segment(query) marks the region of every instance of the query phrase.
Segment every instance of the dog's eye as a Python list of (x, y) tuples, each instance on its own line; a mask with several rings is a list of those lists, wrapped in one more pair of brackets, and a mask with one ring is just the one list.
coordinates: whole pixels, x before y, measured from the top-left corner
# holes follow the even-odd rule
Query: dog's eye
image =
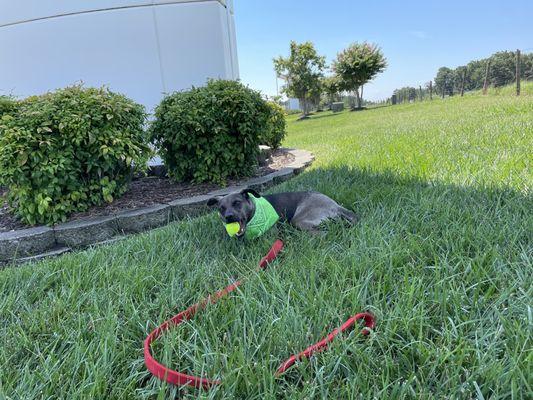
[(242, 204), (241, 203), (240, 201), (236, 201), (234, 202), (233, 203), (233, 207), (238, 207)]

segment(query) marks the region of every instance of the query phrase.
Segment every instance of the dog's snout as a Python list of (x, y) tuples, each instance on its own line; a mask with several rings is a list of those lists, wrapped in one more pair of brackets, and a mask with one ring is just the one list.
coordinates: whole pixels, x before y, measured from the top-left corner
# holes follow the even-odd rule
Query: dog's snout
[(223, 216), (226, 223), (229, 223), (238, 222), (238, 217), (232, 212), (226, 212)]

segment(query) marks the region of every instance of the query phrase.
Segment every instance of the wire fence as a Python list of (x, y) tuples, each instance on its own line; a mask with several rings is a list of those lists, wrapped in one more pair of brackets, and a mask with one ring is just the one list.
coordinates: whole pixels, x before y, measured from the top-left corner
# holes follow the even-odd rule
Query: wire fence
[[(516, 84), (515, 92), (518, 97), (521, 93), (522, 82), (533, 81), (533, 56), (530, 52), (533, 48), (526, 48), (524, 49), (517, 49), (514, 53), (514, 70), (511, 78), (509, 68), (503, 73), (501, 65), (494, 67), (492, 59), (494, 55), (484, 60), (484, 72), (482, 76), (477, 75), (475, 78), (474, 87), (472, 87), (472, 77), (469, 77), (469, 70), (468, 66), (460, 67), (454, 70), (448, 70), (454, 74), (449, 82), (444, 81), (437, 84), (433, 80), (417, 87), (411, 87), (409, 86), (395, 90), (391, 97), (377, 102), (377, 104), (389, 104), (393, 105), (411, 102), (431, 100), (437, 96), (442, 98), (456, 95), (463, 96), (468, 92), (481, 90), (483, 94), (487, 94), (490, 87), (493, 86), (497, 87), (507, 85)], [(527, 63), (523, 63), (523, 54), (528, 58)], [(495, 78), (504, 73), (507, 73), (506, 77)], [(492, 73), (494, 69), (497, 69), (496, 73)]]

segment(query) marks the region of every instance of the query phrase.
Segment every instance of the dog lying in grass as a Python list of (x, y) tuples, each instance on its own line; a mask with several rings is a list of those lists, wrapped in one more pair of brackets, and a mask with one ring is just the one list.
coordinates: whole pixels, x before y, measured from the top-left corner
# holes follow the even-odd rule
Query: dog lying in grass
[(278, 221), (287, 222), (299, 229), (316, 233), (320, 224), (329, 219), (342, 219), (353, 225), (357, 222), (357, 217), (353, 212), (343, 207), (327, 196), (318, 192), (287, 192), (262, 196), (254, 190), (246, 189), (238, 193), (214, 197), (208, 200), (207, 205), (217, 207), (221, 218), (226, 224), (239, 223), (237, 237), (245, 236), (251, 238), (259, 236), (267, 231)]

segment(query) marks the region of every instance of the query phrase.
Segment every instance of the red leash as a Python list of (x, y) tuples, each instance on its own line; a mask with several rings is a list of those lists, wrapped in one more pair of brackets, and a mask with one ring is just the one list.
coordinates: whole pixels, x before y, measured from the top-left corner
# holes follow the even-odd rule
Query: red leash
[[(145, 364), (149, 371), (159, 379), (178, 386), (193, 386), (197, 388), (209, 388), (222, 382), (219, 380), (213, 380), (185, 374), (168, 368), (154, 359), (151, 353), (151, 344), (165, 332), (172, 327), (180, 324), (185, 321), (190, 320), (199, 310), (203, 309), (209, 304), (214, 304), (221, 298), (233, 291), (241, 285), (244, 281), (236, 281), (236, 282), (191, 306), (165, 322), (150, 333), (144, 342), (144, 354)], [(366, 328), (373, 329), (375, 325), (374, 318), (370, 313), (361, 313), (355, 315), (346, 321), (341, 327), (336, 329), (323, 339), (300, 353), (292, 356), (283, 363), (278, 369), (276, 373), (277, 376), (281, 375), (297, 361), (305, 357), (310, 357), (314, 352), (322, 350), (340, 333), (348, 329), (354, 325), (356, 321), (360, 319), (364, 320), (365, 328), (361, 333), (366, 336), (369, 332)], [(274, 260), (283, 248), (283, 241), (277, 240), (273, 245), (265, 257), (262, 258), (259, 264), (259, 268), (264, 269)]]
[(344, 332), (355, 324), (359, 320), (363, 320), (365, 325), (361, 333), (364, 335), (368, 335), (370, 331), (367, 329), (374, 329), (375, 325), (375, 321), (373, 315), (369, 313), (359, 313), (348, 319), (341, 327), (337, 328), (330, 333), (322, 340), (310, 346), (305, 350), (292, 356), (281, 364), (276, 373), (276, 377), (282, 374), (294, 364), (303, 358), (309, 358), (314, 353), (325, 349), (332, 340), (340, 333)]
[[(170, 369), (157, 361), (153, 357), (150, 350), (151, 343), (158, 338), (171, 327), (176, 326), (192, 318), (198, 310), (204, 309), (209, 303), (213, 304), (237, 288), (244, 282), (238, 281), (195, 304), (165, 322), (160, 326), (150, 333), (144, 342), (144, 354), (145, 364), (150, 372), (159, 379), (175, 385), (182, 386), (186, 385), (190, 386), (208, 388), (214, 385), (220, 384), (221, 380), (213, 380), (189, 375)], [(275, 259), (283, 247), (283, 241), (277, 240), (273, 245), (265, 257), (260, 261), (259, 266), (261, 269), (265, 269), (269, 263)]]

